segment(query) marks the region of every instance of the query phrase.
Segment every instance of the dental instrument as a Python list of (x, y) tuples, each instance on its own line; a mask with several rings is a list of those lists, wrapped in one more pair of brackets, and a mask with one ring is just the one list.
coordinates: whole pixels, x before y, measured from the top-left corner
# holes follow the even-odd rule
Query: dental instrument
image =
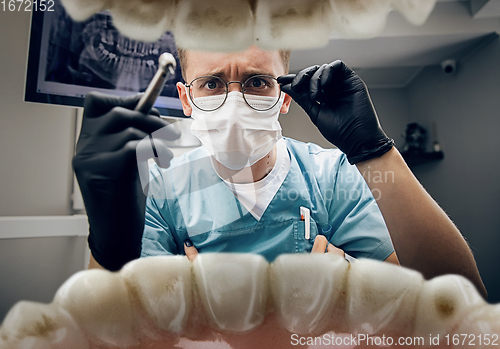
[(158, 69), (136, 107), (135, 110), (139, 111), (145, 114), (148, 114), (153, 105), (161, 91), (162, 91), (168, 76), (168, 73), (175, 75), (175, 71), (176, 63), (174, 56), (170, 53), (164, 52), (159, 56), (158, 63)]
[[(144, 114), (148, 114), (161, 91), (162, 91), (169, 73), (175, 75), (176, 60), (172, 54), (165, 52), (158, 57), (158, 69), (136, 107), (135, 110), (139, 111)], [(155, 159), (158, 159), (158, 155), (151, 133), (149, 136)]]

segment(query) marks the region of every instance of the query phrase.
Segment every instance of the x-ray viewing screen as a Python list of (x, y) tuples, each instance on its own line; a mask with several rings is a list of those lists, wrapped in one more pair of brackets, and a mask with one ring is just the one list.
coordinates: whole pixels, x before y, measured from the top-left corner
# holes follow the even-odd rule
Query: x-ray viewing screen
[[(74, 22), (66, 13), (59, 0), (55, 0), (53, 11), (33, 11), (25, 93), (25, 101), (67, 105), (78, 107), (83, 106), (84, 96), (91, 91), (96, 91), (123, 96), (145, 91), (157, 69), (159, 55), (164, 52), (170, 52), (177, 58), (175, 42), (172, 34), (167, 32), (157, 42), (140, 42), (123, 36), (113, 27), (111, 15), (105, 11), (95, 15), (83, 22)], [(176, 83), (182, 80), (179, 63), (177, 59), (176, 75), (170, 76), (155, 105), (163, 115), (174, 116), (184, 116), (176, 88)]]

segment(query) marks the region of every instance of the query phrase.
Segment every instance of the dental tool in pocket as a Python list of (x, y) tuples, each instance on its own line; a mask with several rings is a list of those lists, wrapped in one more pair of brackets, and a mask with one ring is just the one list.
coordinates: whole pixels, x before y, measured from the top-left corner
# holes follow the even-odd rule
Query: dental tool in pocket
[(305, 239), (310, 239), (310, 211), (308, 208), (304, 207), (300, 207), (300, 211), (301, 221), (304, 221), (305, 223)]
[[(158, 63), (158, 69), (138, 103), (135, 110), (139, 111), (144, 114), (148, 114), (155, 102), (158, 96), (163, 89), (166, 81), (169, 74), (175, 75), (176, 60), (172, 54), (165, 52), (159, 56)], [(158, 154), (151, 135), (149, 136), (155, 159), (158, 159)]]

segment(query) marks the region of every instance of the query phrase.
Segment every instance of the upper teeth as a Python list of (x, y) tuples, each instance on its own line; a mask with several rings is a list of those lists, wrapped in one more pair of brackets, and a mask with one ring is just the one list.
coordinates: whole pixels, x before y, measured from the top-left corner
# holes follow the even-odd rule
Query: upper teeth
[(500, 333), (500, 305), (495, 306), (486, 304), (469, 281), (460, 276), (448, 275), (425, 281), (418, 272), (384, 263), (364, 259), (350, 265), (342, 258), (326, 254), (283, 255), (270, 265), (258, 254), (200, 254), (193, 263), (180, 256), (143, 258), (129, 263), (118, 274), (96, 269), (80, 272), (65, 282), (57, 292), (53, 303), (48, 305), (28, 302), (19, 302), (8, 313), (0, 329), (0, 348), (67, 348), (86, 349), (90, 345), (118, 346), (125, 347), (158, 340), (166, 340), (161, 331), (168, 331), (170, 340), (183, 336), (203, 338), (211, 333), (204, 331), (196, 334), (201, 328), (243, 333), (271, 323), (264, 318), (277, 316), (279, 326), (290, 332), (300, 334), (320, 334), (330, 330), (353, 333), (428, 336), (459, 331), (480, 334)]
[(437, 0), (307, 0), (185, 0), (181, 1), (175, 0), (63, 0), (63, 4), (72, 18), (81, 21), (106, 8), (112, 13), (114, 25), (125, 35), (136, 40), (155, 41), (168, 31), (172, 31), (176, 37), (177, 44), (183, 48), (197, 50), (209, 50), (238, 51), (255, 44), (265, 49), (296, 49), (316, 47), (326, 45), (333, 32), (352, 38), (365, 38), (377, 36), (383, 31), (388, 14), (394, 9), (398, 10), (414, 25), (424, 24)]

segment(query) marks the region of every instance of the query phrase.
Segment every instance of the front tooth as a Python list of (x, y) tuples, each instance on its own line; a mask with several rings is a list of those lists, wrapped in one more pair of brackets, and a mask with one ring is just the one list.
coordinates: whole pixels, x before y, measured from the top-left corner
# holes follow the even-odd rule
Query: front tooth
[(204, 51), (242, 51), (253, 44), (253, 15), (251, 7), (248, 0), (191, 0), (189, 1), (180, 1), (177, 6), (177, 11), (174, 23), (174, 30), (176, 42), (179, 47)]
[(268, 281), (267, 277), (268, 271), (268, 263), (262, 256), (251, 254), (235, 254), (217, 253), (215, 254), (199, 254), (193, 263), (194, 276), (200, 299), (207, 316), (218, 329), (237, 332), (249, 331), (259, 326), (264, 321), (268, 291)]
[(191, 309), (192, 302), (191, 297), (192, 293), (191, 270), (191, 264), (185, 256), (170, 256), (166, 257), (151, 257), (138, 259), (125, 265), (120, 272), (124, 279), (127, 286), (138, 298), (140, 304), (154, 324), (161, 329), (174, 333), (178, 333), (182, 331), (185, 325)]
[(417, 302), (424, 280), (421, 274), (415, 271), (387, 263), (365, 259), (357, 261), (351, 265), (348, 284), (349, 284), (347, 300), (347, 317), (350, 333), (356, 334), (361, 333), (369, 334), (380, 333), (381, 329), (388, 333), (394, 333), (398, 334), (412, 332)]
[(469, 312), (475, 308), (485, 305), (485, 301), (481, 297), (471, 282), (463, 277), (456, 275), (446, 275), (434, 278), (424, 283), (419, 301), (418, 302), (415, 327), (415, 335), (443, 335), (450, 332), (454, 325)]
[(264, 49), (291, 48), (301, 49), (324, 46), (327, 44), (330, 36), (330, 22), (331, 8), (329, 0), (312, 0), (308, 1), (298, 0), (258, 0), (255, 12), (255, 44)]
[[(386, 25), (386, 20), (389, 13), (392, 9), (390, 0), (380, 0), (376, 1), (370, 0), (331, 0), (332, 9), (331, 14), (331, 22), (335, 29), (346, 38), (352, 38), (361, 39), (374, 37), (382, 33)], [(401, 0), (395, 0), (396, 3)]]
[(94, 14), (99, 12), (105, 9), (109, 4), (109, 0), (61, 0), (62, 3), (66, 10), (73, 20), (78, 21), (85, 21)]
[(130, 299), (124, 282), (119, 274), (103, 270), (94, 269), (76, 273), (62, 285), (56, 293), (54, 303), (60, 306), (69, 312), (85, 332), (99, 341), (118, 346), (125, 346), (137, 343), (133, 336), (134, 322), (134, 316)]
[(175, 0), (153, 0), (143, 1), (138, 4), (136, 0), (121, 0), (115, 1), (113, 6), (110, 10), (112, 14), (114, 26), (124, 35), (135, 40), (148, 41), (157, 41), (165, 32), (170, 30), (172, 19), (175, 14)]
[(392, 0), (392, 6), (402, 13), (407, 20), (414, 25), (422, 25), (426, 21), (433, 9), (436, 3), (436, 0)]
[(88, 342), (83, 333), (75, 322), (67, 312), (53, 304), (45, 304), (23, 301), (15, 304), (10, 310), (6, 316), (0, 330), (0, 338), (3, 343), (0, 348), (15, 348), (46, 349), (50, 348), (57, 349), (85, 349), (89, 348)]
[(326, 328), (331, 322), (331, 316), (342, 292), (346, 290), (346, 275), (349, 263), (343, 258), (327, 254), (304, 254), (300, 255), (281, 255), (270, 266), (270, 279), (271, 291), (281, 325), (290, 332), (300, 334), (318, 333)]

